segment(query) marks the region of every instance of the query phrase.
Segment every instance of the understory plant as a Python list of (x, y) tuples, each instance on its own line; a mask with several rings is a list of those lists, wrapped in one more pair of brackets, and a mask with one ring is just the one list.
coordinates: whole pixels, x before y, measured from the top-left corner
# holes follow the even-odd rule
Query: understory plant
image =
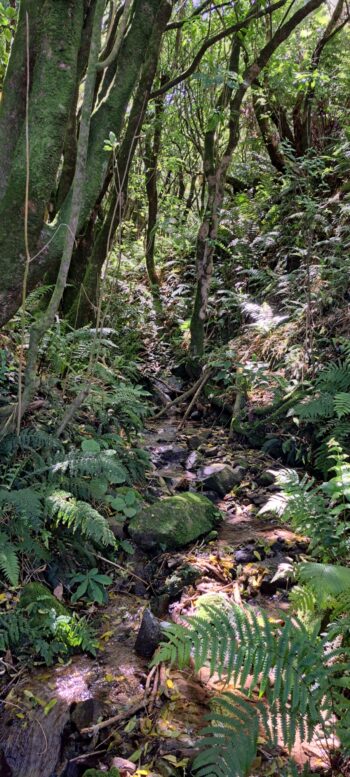
[(298, 402), (288, 414), (295, 417), (302, 426), (313, 425), (316, 440), (315, 461), (318, 468), (325, 473), (329, 470), (329, 452), (328, 443), (333, 439), (347, 451), (350, 432), (350, 353), (348, 345), (342, 345), (345, 359), (330, 364), (319, 372), (302, 401)]
[(327, 449), (328, 468), (333, 477), (320, 484), (316, 483), (315, 479), (305, 474), (301, 479), (295, 470), (286, 469), (273, 472), (276, 483), (280, 488), (279, 492), (273, 495), (261, 509), (260, 514), (272, 512), (276, 514), (285, 521), (289, 522), (297, 532), (306, 536), (310, 539), (309, 549), (312, 555), (326, 562), (335, 562), (349, 557), (350, 543), (350, 533), (348, 521), (348, 512), (350, 508), (350, 466), (347, 455), (336, 440), (332, 439), (328, 442)]
[(319, 623), (310, 631), (298, 617), (284, 616), (283, 625), (268, 617), (266, 613), (248, 606), (243, 609), (234, 603), (222, 608), (207, 606), (201, 616), (186, 618), (186, 626), (171, 624), (166, 631), (167, 640), (161, 646), (153, 661), (156, 665), (164, 660), (183, 668), (192, 662), (196, 673), (204, 666), (209, 667), (210, 675), (216, 674), (229, 688), (213, 699), (201, 745), (201, 750), (194, 762), (194, 772), (200, 776), (243, 777), (249, 775), (257, 751), (259, 731), (263, 730), (266, 742), (271, 745), (284, 745), (290, 752), (298, 737), (303, 741), (310, 741), (314, 737), (331, 741), (338, 735), (345, 753), (350, 749), (350, 702), (345, 693), (350, 687), (349, 663), (350, 649), (347, 645), (349, 620), (341, 618), (331, 624), (323, 634), (319, 634)]
[(79, 446), (72, 446), (68, 451), (55, 435), (43, 430), (27, 428), (19, 436), (9, 435), (0, 442), (0, 469), (2, 485), (0, 491), (0, 573), (13, 586), (17, 586), (21, 577), (21, 569), (52, 561), (54, 556), (81, 558), (100, 549), (115, 548), (119, 545), (108, 523), (107, 515), (114, 511), (113, 501), (118, 495), (118, 489), (142, 477), (146, 460), (137, 449), (133, 451), (118, 435), (102, 436), (99, 442), (93, 439), (85, 439)]
[(81, 618), (66, 609), (62, 603), (41, 583), (31, 583), (24, 587), (17, 605), (14, 609), (0, 615), (0, 654), (10, 650), (20, 660), (36, 659), (49, 665), (58, 657), (66, 657), (75, 652), (81, 650), (86, 651), (94, 655), (97, 648), (97, 643), (93, 629), (86, 618)]

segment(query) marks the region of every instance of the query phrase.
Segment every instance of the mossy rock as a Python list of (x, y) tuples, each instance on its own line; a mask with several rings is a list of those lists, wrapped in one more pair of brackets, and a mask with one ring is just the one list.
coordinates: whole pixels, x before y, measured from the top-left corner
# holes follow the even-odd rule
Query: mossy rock
[(198, 598), (195, 602), (195, 607), (196, 611), (195, 615), (205, 620), (210, 620), (211, 616), (208, 608), (213, 607), (220, 610), (224, 610), (225, 612), (229, 612), (231, 608), (229, 599), (226, 594), (219, 592), (211, 593), (204, 594)]
[(64, 605), (58, 600), (44, 584), (35, 582), (25, 585), (21, 592), (19, 606), (22, 609), (26, 609), (33, 604), (40, 604), (46, 610), (54, 610), (57, 615), (67, 615), (68, 611)]
[(143, 510), (131, 520), (128, 526), (130, 535), (137, 545), (147, 551), (176, 550), (185, 546), (212, 531), (222, 518), (221, 513), (209, 499), (202, 495), (188, 492), (160, 500)]

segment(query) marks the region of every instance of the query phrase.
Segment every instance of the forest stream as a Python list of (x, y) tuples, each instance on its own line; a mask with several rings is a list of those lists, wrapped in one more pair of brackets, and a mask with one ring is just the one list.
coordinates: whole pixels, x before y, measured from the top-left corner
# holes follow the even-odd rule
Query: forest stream
[[(203, 480), (221, 464), (231, 465), (237, 473), (237, 483), (224, 498), (213, 490), (207, 493), (224, 515), (219, 531), (178, 552), (168, 552), (152, 558), (136, 551), (126, 570), (116, 579), (107, 606), (99, 612), (99, 648), (96, 659), (79, 654), (69, 661), (49, 668), (41, 666), (23, 669), (9, 683), (0, 730), (1, 777), (80, 777), (88, 767), (103, 768), (114, 764), (125, 777), (142, 764), (152, 764), (145, 772), (164, 776), (180, 774), (198, 747), (198, 739), (210, 698), (222, 685), (218, 677), (210, 677), (205, 669), (197, 675), (160, 665), (149, 670), (149, 657), (155, 647), (152, 643), (159, 621), (180, 620), (182, 615), (193, 613), (202, 601), (230, 600), (240, 604), (243, 598), (259, 610), (262, 606), (274, 617), (287, 606), (286, 578), (273, 578), (282, 565), (302, 556), (308, 545), (286, 527), (258, 515), (258, 510), (274, 489), (268, 469), (277, 463), (257, 450), (233, 449), (224, 430), (216, 426), (212, 428), (191, 423), (183, 433), (178, 431), (178, 420), (173, 419), (148, 423), (144, 443), (153, 463), (148, 482), (148, 491), (157, 497), (203, 488)], [(279, 774), (270, 767), (282, 762), (284, 750), (268, 754), (262, 745), (256, 760), (257, 773)], [(322, 763), (322, 750), (319, 745), (301, 747), (300, 742), (293, 755), (300, 762)], [(135, 644), (145, 610), (147, 614), (138, 638), (136, 654)], [(110, 757), (111, 749), (120, 753), (120, 757)]]

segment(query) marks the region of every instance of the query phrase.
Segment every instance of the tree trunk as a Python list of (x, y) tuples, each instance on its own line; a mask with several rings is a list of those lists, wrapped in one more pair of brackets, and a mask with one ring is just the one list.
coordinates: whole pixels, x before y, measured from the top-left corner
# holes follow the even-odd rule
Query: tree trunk
[(264, 94), (258, 85), (254, 85), (252, 91), (253, 104), (255, 115), (261, 134), (264, 143), (272, 165), (278, 172), (283, 173), (285, 170), (285, 162), (283, 154), (280, 147), (280, 138), (276, 130), (274, 130), (270, 123), (268, 108)]
[[(246, 68), (241, 81), (230, 101), (229, 136), (225, 150), (220, 160), (214, 165), (215, 130), (206, 132), (205, 172), (208, 194), (204, 217), (198, 235), (196, 256), (197, 260), (197, 281), (195, 299), (191, 322), (191, 334), (190, 353), (194, 360), (203, 355), (205, 340), (205, 325), (207, 317), (208, 297), (212, 275), (213, 259), (221, 206), (223, 201), (225, 181), (232, 156), (239, 139), (240, 111), (245, 94), (256, 80), (278, 47), (286, 40), (297, 25), (322, 4), (323, 0), (310, 0), (283, 24), (279, 27), (268, 42), (261, 50), (254, 63)], [(234, 38), (231, 54), (230, 72), (237, 72), (238, 64), (237, 53), (240, 47), (240, 41)], [(219, 100), (219, 108), (223, 108), (228, 104), (227, 94), (233, 90), (226, 86)], [(233, 66), (236, 55), (237, 67)]]
[[(81, 205), (81, 192), (86, 174), (86, 165), (88, 142), (93, 103), (97, 61), (100, 49), (102, 19), (104, 11), (105, 0), (97, 0), (95, 8), (90, 50), (81, 113), (81, 120), (75, 173), (72, 188), (68, 226), (65, 238), (60, 266), (55, 286), (47, 310), (34, 323), (31, 327), (25, 374), (25, 380), (23, 394), (19, 391), (19, 395), (17, 411), (17, 428), (19, 432), (21, 419), (31, 402), (35, 392), (37, 376), (37, 361), (40, 344), (44, 335), (53, 323), (59, 307), (66, 284), (77, 230)], [(11, 426), (11, 422), (4, 425), (7, 432)]]
[[(46, 208), (53, 190), (64, 143), (68, 118), (77, 83), (77, 59), (83, 23), (82, 4), (71, 0), (44, 0), (42, 14), (42, 34), (41, 49), (34, 68), (30, 108), (31, 177), (29, 233), (31, 257), (28, 282), (28, 291), (41, 282), (47, 269), (58, 265), (62, 252), (71, 204), (72, 191), (69, 192), (55, 220), (50, 224), (45, 224)], [(87, 159), (87, 173), (81, 192), (82, 205), (79, 218), (78, 233), (88, 220), (102, 189), (111, 158), (103, 149), (105, 138), (111, 129), (119, 138), (130, 98), (139, 78), (149, 40), (159, 12), (160, 0), (135, 0), (133, 16), (118, 55), (115, 70), (115, 77), (106, 96), (97, 106), (92, 114)], [(12, 161), (9, 184), (0, 206), (0, 267), (2, 274), (0, 297), (0, 325), (6, 322), (16, 311), (21, 303), (24, 264), (23, 211), (25, 184), (25, 146), (23, 137)], [(12, 72), (10, 65), (7, 73)]]
[[(147, 273), (150, 287), (157, 313), (161, 313), (162, 308), (159, 291), (159, 278), (156, 270), (154, 254), (158, 212), (158, 201), (157, 168), (160, 149), (162, 129), (162, 124), (164, 108), (164, 94), (155, 99), (154, 121), (152, 123), (154, 128), (152, 139), (148, 131), (145, 140), (145, 152), (144, 156), (146, 188), (148, 211), (145, 252)], [(166, 76), (161, 79), (161, 84), (166, 82), (167, 78)]]
[[(54, 187), (63, 147), (67, 123), (75, 90), (77, 69), (77, 61), (83, 22), (82, 3), (69, 3), (65, 0), (45, 0), (41, 3), (39, 19), (33, 16), (39, 12), (38, 3), (29, 3), (32, 12), (28, 14), (30, 47), (38, 48), (32, 72), (28, 74), (30, 79), (30, 90), (28, 110), (30, 150), (29, 161), (28, 236), (31, 255), (35, 253), (37, 243), (47, 211), (47, 206)], [(6, 145), (11, 163), (6, 182), (6, 187), (0, 205), (0, 254), (2, 280), (0, 298), (1, 321), (5, 321), (20, 305), (25, 252), (24, 239), (24, 208), (26, 184), (26, 139), (23, 118), (26, 102), (16, 97), (16, 104), (11, 108), (11, 101), (5, 99), (2, 111), (2, 126), (7, 128), (12, 115), (18, 138), (13, 151)], [(16, 35), (4, 86), (5, 91), (12, 89), (14, 64), (12, 56), (19, 58), (19, 49), (25, 48), (23, 41), (23, 27), (26, 21), (21, 19)], [(21, 14), (26, 11), (25, 4), (21, 5)]]
[(92, 242), (92, 248), (87, 260), (82, 282), (75, 292), (75, 298), (68, 315), (71, 325), (80, 326), (94, 321), (100, 290), (100, 279), (102, 268), (123, 215), (127, 196), (128, 180), (130, 169), (138, 141), (140, 131), (144, 118), (157, 66), (163, 32), (171, 14), (171, 7), (167, 0), (161, 0), (159, 9), (147, 50), (146, 56), (138, 87), (135, 94), (124, 138), (116, 159), (114, 180), (112, 187), (108, 211)]

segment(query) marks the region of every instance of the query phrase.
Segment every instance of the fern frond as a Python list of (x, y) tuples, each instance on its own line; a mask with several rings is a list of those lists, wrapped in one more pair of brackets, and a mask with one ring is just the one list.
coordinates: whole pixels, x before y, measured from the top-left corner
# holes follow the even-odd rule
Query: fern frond
[(10, 490), (0, 489), (0, 509), (12, 508), (16, 514), (16, 515), (21, 516), (25, 515), (29, 518), (34, 518), (42, 513), (42, 494), (33, 488), (29, 487), (16, 490)]
[(44, 430), (29, 427), (22, 430), (20, 435), (10, 434), (4, 437), (0, 442), (0, 456), (11, 456), (19, 452), (30, 451), (55, 451), (62, 450), (63, 446), (58, 439), (53, 433), (49, 433)]
[[(216, 672), (228, 682), (232, 680), (245, 697), (227, 697), (222, 704), (224, 711), (214, 712), (203, 742), (206, 749), (199, 757), (198, 767), (200, 775), (247, 775), (248, 763), (241, 764), (245, 747), (250, 759), (256, 743), (257, 721), (252, 723), (250, 716), (252, 706), (243, 690), (248, 676), (251, 678), (250, 691), (257, 689), (260, 696), (265, 695), (267, 705), (253, 706), (271, 741), (276, 742), (277, 730), (282, 731), (284, 742), (291, 749), (298, 733), (303, 738), (311, 739), (316, 728), (322, 720), (322, 713), (332, 706), (331, 693), (335, 683), (325, 658), (325, 641), (317, 636), (318, 626), (310, 632), (298, 618), (286, 618), (283, 627), (271, 624), (265, 612), (256, 613), (253, 608), (242, 609), (236, 605), (230, 605), (224, 609), (206, 606), (206, 617), (195, 616), (188, 619), (188, 628), (173, 624), (167, 632), (168, 643), (162, 645), (154, 664), (167, 658), (183, 665), (193, 656), (196, 671), (202, 665), (209, 665), (210, 675)], [(248, 729), (251, 725), (254, 736), (248, 743)], [(236, 730), (236, 726), (242, 735), (242, 745)], [(272, 688), (269, 679), (273, 673), (274, 680)], [(231, 718), (227, 722), (227, 712)]]
[(18, 550), (16, 546), (4, 531), (0, 531), (0, 569), (6, 578), (12, 586), (17, 586), (19, 582), (19, 571)]
[(339, 392), (347, 392), (350, 388), (350, 369), (348, 363), (336, 362), (329, 365), (321, 371), (317, 377), (315, 384), (316, 390), (323, 392), (329, 392), (332, 394)]
[(326, 419), (332, 417), (334, 414), (334, 398), (332, 394), (328, 393), (322, 393), (318, 397), (304, 400), (296, 405), (293, 412), (303, 421), (309, 421), (313, 423), (321, 419)]
[(115, 546), (115, 539), (106, 519), (96, 510), (87, 503), (75, 499), (71, 493), (63, 491), (53, 491), (46, 499), (46, 508), (49, 516), (56, 521), (57, 524), (61, 523), (65, 525), (75, 533), (78, 532), (94, 542), (98, 545), (104, 546), (108, 545)]
[(114, 450), (106, 450), (98, 453), (78, 452), (74, 452), (63, 458), (58, 459), (47, 468), (48, 476), (52, 479), (56, 480), (62, 475), (74, 478), (81, 477), (106, 477), (111, 484), (121, 484), (129, 481), (128, 473), (123, 464), (118, 461)]
[(339, 565), (310, 562), (303, 562), (297, 566), (298, 576), (301, 582), (306, 584), (318, 595), (321, 591), (323, 596), (330, 596), (335, 597), (347, 591), (350, 591), (350, 568)]
[(339, 419), (346, 415), (350, 415), (350, 393), (344, 392), (340, 392), (334, 395), (334, 409)]
[(259, 721), (257, 706), (250, 703), (240, 695), (227, 692), (212, 701), (212, 714), (206, 718), (211, 722), (203, 731), (202, 747), (205, 749), (196, 757), (193, 767), (198, 777), (208, 777), (214, 775), (218, 777), (242, 777), (249, 774), (251, 765), (256, 755)]

